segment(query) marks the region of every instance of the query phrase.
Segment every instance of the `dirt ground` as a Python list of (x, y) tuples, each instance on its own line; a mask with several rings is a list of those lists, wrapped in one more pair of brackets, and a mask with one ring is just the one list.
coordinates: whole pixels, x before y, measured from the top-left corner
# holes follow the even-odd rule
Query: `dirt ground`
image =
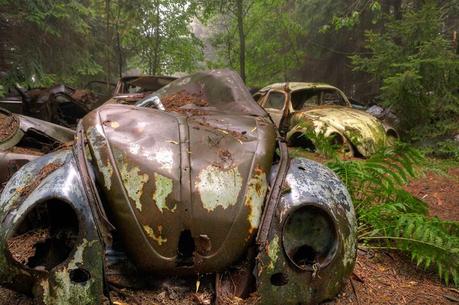
[[(357, 262), (353, 275), (340, 295), (334, 301), (326, 304), (340, 305), (355, 304), (359, 305), (370, 304), (417, 304), (421, 305), (448, 304), (459, 304), (459, 290), (451, 287), (446, 287), (433, 272), (428, 272), (418, 268), (406, 256), (393, 252), (380, 251), (376, 252), (367, 252), (359, 251)], [(445, 220), (459, 221), (459, 168), (452, 168), (444, 175), (432, 172), (428, 172), (423, 176), (409, 183), (406, 189), (414, 195), (428, 203), (430, 215)]]
[[(388, 304), (436, 305), (459, 304), (459, 290), (452, 287), (448, 287), (441, 282), (434, 272), (426, 271), (418, 268), (405, 256), (396, 252), (382, 251), (367, 251), (359, 250), (357, 262), (353, 274), (346, 284), (343, 290), (336, 299), (323, 304), (330, 305), (346, 305), (351, 304), (362, 305), (373, 304), (377, 305)], [(459, 166), (449, 170), (447, 175), (430, 172), (411, 182), (406, 189), (429, 204), (430, 215), (443, 219), (459, 221)], [(192, 291), (179, 291), (176, 287), (165, 285), (161, 290), (153, 292), (148, 290), (136, 291), (121, 289), (110, 292), (115, 305), (164, 304), (197, 304), (204, 305), (211, 304), (213, 298), (211, 292), (201, 289), (199, 293)], [(0, 305), (13, 304), (22, 305), (31, 304), (30, 299), (8, 289), (0, 288)]]

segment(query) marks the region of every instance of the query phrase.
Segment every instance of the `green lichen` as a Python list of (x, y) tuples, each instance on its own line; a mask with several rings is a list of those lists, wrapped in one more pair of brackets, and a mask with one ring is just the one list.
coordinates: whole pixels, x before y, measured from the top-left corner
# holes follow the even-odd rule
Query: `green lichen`
[[(93, 149), (95, 161), (99, 170), (103, 176), (105, 188), (109, 191), (111, 188), (111, 181), (113, 173), (113, 167), (108, 159), (104, 162), (101, 155), (101, 150), (105, 144), (105, 138), (99, 133), (95, 127), (91, 128), (87, 132), (87, 136), (90, 143)], [(90, 154), (87, 155), (90, 156)]]
[[(153, 199), (154, 199), (156, 205), (161, 212), (165, 209), (169, 209), (169, 208), (166, 203), (166, 200), (170, 193), (172, 192), (173, 188), (173, 183), (172, 179), (169, 178), (161, 175), (157, 173), (154, 174), (155, 180), (155, 191), (153, 195)], [(176, 210), (175, 209), (175, 205), (171, 210), (172, 211)]]
[(268, 249), (268, 255), (270, 259), (270, 262), (268, 266), (268, 270), (273, 271), (279, 257), (280, 247), (279, 241), (279, 237), (276, 235), (269, 244)]
[(128, 169), (128, 166), (124, 161), (121, 166), (120, 174), (125, 188), (128, 195), (135, 203), (136, 208), (140, 211), (142, 211), (142, 205), (140, 199), (143, 193), (143, 187), (145, 183), (149, 181), (149, 176), (146, 174), (140, 174), (140, 169), (137, 167), (133, 167), (130, 169)]

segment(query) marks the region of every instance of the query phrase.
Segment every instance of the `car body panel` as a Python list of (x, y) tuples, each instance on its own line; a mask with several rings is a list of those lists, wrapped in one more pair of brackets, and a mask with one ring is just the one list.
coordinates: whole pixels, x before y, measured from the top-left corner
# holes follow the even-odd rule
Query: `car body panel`
[[(93, 160), (104, 160), (95, 164), (101, 181), (118, 226), (125, 232), (135, 229), (138, 233), (122, 236), (137, 264), (147, 271), (160, 271), (177, 269), (177, 273), (204, 272), (220, 270), (241, 256), (253, 239), (260, 220), (264, 197), (267, 190), (267, 179), (275, 146), (275, 131), (264, 112), (256, 106), (252, 111), (250, 103), (246, 106), (238, 94), (232, 94), (230, 82), (234, 76), (230, 74), (222, 81), (213, 83), (225, 96), (211, 92), (205, 94), (209, 105), (199, 110), (203, 113), (188, 117), (158, 110), (125, 105), (106, 105), (86, 117), (82, 122), (88, 138)], [(192, 266), (181, 266), (178, 262), (177, 246), (181, 233), (188, 229), (194, 237), (204, 236), (212, 246), (207, 249), (199, 249)], [(170, 92), (165, 91), (157, 93), (163, 97), (179, 92), (188, 86), (188, 82), (183, 81)], [(226, 108), (233, 103), (236, 110), (221, 113), (221, 99), (227, 99)], [(220, 219), (219, 228), (215, 231), (211, 219)], [(197, 83), (200, 77), (207, 79), (208, 75), (196, 75), (193, 84)], [(241, 114), (242, 111), (263, 116), (257, 117)]]
[[(348, 99), (342, 91), (330, 85), (319, 83), (310, 83), (290, 82), (288, 83), (279, 83), (273, 84), (262, 89), (257, 93), (260, 96), (257, 102), (266, 108), (266, 109), (273, 117), (274, 122), (281, 128), (281, 132), (285, 133), (287, 142), (293, 144), (296, 138), (301, 136), (308, 137), (308, 133), (312, 132), (317, 137), (321, 135), (325, 137), (338, 134), (342, 138), (340, 141), (342, 146), (341, 150), (347, 154), (368, 157), (383, 146), (392, 144), (398, 136), (397, 132), (391, 127), (383, 124), (372, 116), (364, 112), (352, 108)], [(327, 92), (336, 94), (339, 99), (340, 105), (325, 105), (322, 94), (316, 105), (306, 106), (298, 111), (294, 109), (291, 95), (301, 91), (307, 91), (312, 90), (319, 92)], [(271, 92), (284, 92), (286, 96), (285, 102), (286, 104), (282, 111), (274, 111), (265, 107)], [(317, 139), (310, 139), (313, 142)]]
[[(36, 303), (49, 305), (64, 304), (83, 304), (87, 305), (98, 304), (102, 301), (103, 289), (103, 248), (100, 241), (85, 191), (71, 149), (49, 154), (30, 162), (22, 167), (11, 179), (6, 186), (0, 198), (0, 280), (2, 284), (28, 294), (33, 294)], [(57, 200), (63, 204), (68, 204), (78, 214), (79, 228), (79, 235), (75, 243), (75, 247), (66, 260), (49, 271), (38, 268), (27, 267), (14, 259), (9, 247), (8, 240), (16, 234), (24, 233), (19, 231), (27, 216), (34, 208), (51, 200)], [(81, 268), (90, 273), (90, 278), (85, 283), (72, 281), (70, 277), (71, 271)], [(52, 164), (54, 169), (48, 171), (46, 175), (40, 175)], [(28, 192), (23, 191), (28, 188)]]
[[(366, 112), (354, 109), (337, 106), (323, 106), (312, 108), (308, 111), (295, 113), (291, 120), (291, 125), (300, 127), (302, 121), (310, 121), (313, 125), (314, 131), (318, 134), (322, 132), (326, 133), (331, 132), (337, 132), (345, 136), (363, 156), (369, 156), (380, 148), (387, 144), (386, 131), (380, 121)], [(294, 127), (287, 134), (287, 138), (299, 130)]]
[(6, 182), (11, 176), (15, 172), (24, 164), (66, 143), (72, 142), (75, 134), (73, 130), (51, 123), (22, 115), (13, 114), (4, 109), (0, 108), (0, 120), (9, 125), (0, 127), (4, 130), (8, 130), (9, 135), (3, 135), (0, 141), (0, 167), (2, 170), (0, 174), (0, 183)]

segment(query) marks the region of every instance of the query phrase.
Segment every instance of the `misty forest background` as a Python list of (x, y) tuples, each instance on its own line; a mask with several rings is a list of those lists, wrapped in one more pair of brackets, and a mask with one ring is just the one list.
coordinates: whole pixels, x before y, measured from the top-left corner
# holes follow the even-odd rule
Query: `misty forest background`
[(237, 70), (250, 88), (258, 88), (277, 81), (318, 81), (330, 83), (344, 90), (347, 95), (365, 104), (376, 103), (390, 108), (398, 114), (401, 121), (399, 128), (405, 139), (415, 140), (430, 139), (450, 139), (459, 133), (459, 43), (459, 0), (449, 0), (210, 0), (79, 0), (0, 0), (0, 97), (15, 82), (27, 87), (45, 87), (59, 82), (80, 88), (93, 79), (114, 83), (124, 73), (141, 73), (159, 75), (179, 75), (205, 69), (227, 67)]

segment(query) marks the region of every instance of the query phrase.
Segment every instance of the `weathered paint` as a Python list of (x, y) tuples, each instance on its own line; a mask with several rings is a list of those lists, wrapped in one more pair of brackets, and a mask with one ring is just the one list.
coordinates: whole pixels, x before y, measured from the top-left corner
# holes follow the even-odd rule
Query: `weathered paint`
[(141, 174), (139, 167), (133, 167), (128, 169), (129, 165), (123, 161), (120, 170), (120, 174), (125, 188), (128, 195), (134, 202), (136, 207), (140, 211), (142, 211), (142, 205), (140, 199), (143, 193), (144, 184), (148, 182), (149, 178), (148, 174)]
[(223, 170), (216, 166), (210, 165), (199, 173), (199, 181), (196, 182), (196, 186), (200, 194), (200, 197), (204, 208), (210, 212), (214, 210), (219, 206), (225, 209), (236, 204), (242, 185), (242, 178), (236, 166), (227, 170)]
[[(333, 133), (339, 134), (348, 142), (344, 148), (345, 155), (359, 153), (365, 157), (368, 157), (384, 145), (390, 145), (390, 141), (387, 140), (386, 129), (382, 122), (366, 112), (353, 108), (348, 99), (342, 91), (335, 87), (326, 84), (318, 83), (288, 82), (289, 83), (278, 83), (272, 84), (258, 91), (263, 95), (270, 90), (274, 90), (288, 93), (287, 105), (285, 115), (289, 115), (290, 120), (286, 137), (288, 141), (295, 133), (300, 132), (304, 133), (313, 132), (317, 135), (322, 133), (326, 137)], [(302, 110), (294, 110), (291, 99), (292, 94), (300, 90), (308, 90), (333, 92), (340, 96), (343, 101), (338, 105), (332, 105), (324, 104), (304, 107)], [(349, 143), (356, 147), (357, 151), (351, 152)]]
[(266, 175), (261, 169), (257, 168), (255, 171), (255, 175), (250, 179), (246, 195), (245, 205), (249, 208), (249, 212), (248, 219), (250, 226), (250, 230), (251, 234), (254, 230), (258, 229), (262, 213), (265, 198), (268, 186), (267, 182)]
[(109, 160), (107, 160), (104, 162), (100, 152), (103, 145), (105, 145), (105, 139), (102, 132), (103, 132), (99, 125), (95, 127), (88, 129), (87, 133), (87, 137), (91, 144), (94, 148), (94, 159), (95, 159), (100, 172), (101, 172), (103, 177), (105, 188), (110, 191), (111, 188), (112, 179), (113, 173), (113, 168)]
[(269, 243), (268, 246), (268, 256), (270, 260), (268, 267), (268, 270), (273, 271), (277, 262), (278, 258), (279, 258), (279, 254), (281, 250), (280, 248), (279, 237), (277, 234)]
[[(64, 150), (41, 157), (27, 164), (17, 172), (16, 180), (11, 180), (5, 188), (0, 201), (0, 206), (5, 207), (6, 194), (16, 193), (16, 189), (28, 184), (35, 175), (52, 162), (62, 161), (62, 165), (42, 179), (40, 184), (23, 198), (17, 198), (5, 209), (0, 212), (0, 217), (5, 220), (0, 227), (0, 284), (7, 282), (28, 291), (29, 295), (34, 295), (34, 303), (41, 304), (54, 304), (85, 305), (100, 304), (103, 293), (103, 252), (89, 204), (73, 154), (68, 150)], [(7, 254), (7, 238), (13, 234), (26, 215), (36, 203), (49, 200), (50, 197), (67, 203), (78, 213), (80, 235), (84, 238), (79, 240), (68, 259), (47, 272), (26, 268), (21, 264), (13, 264)], [(90, 274), (90, 278), (84, 282), (73, 282), (70, 278), (71, 271), (78, 268), (82, 268)]]
[(69, 276), (70, 270), (77, 268), (84, 263), (84, 252), (94, 244), (95, 240), (88, 242), (85, 238), (83, 241), (77, 248), (71, 260), (65, 267), (61, 268), (47, 279), (40, 282), (40, 285), (43, 290), (42, 300), (45, 305), (56, 305), (79, 304), (87, 305), (94, 304), (99, 298), (99, 296), (95, 295), (92, 286), (97, 278), (92, 277), (87, 281), (83, 283), (73, 283)]
[(157, 242), (159, 246), (160, 246), (166, 243), (167, 242), (167, 238), (164, 238), (161, 236), (162, 232), (162, 227), (160, 224), (158, 227), (158, 235), (156, 235), (154, 231), (150, 226), (146, 225), (143, 226), (144, 230), (150, 238)]
[[(266, 246), (261, 245), (260, 253), (257, 258), (257, 292), (261, 297), (260, 304), (317, 304), (334, 297), (339, 291), (352, 271), (355, 262), (356, 250), (356, 220), (350, 197), (345, 187), (334, 173), (324, 166), (316, 162), (300, 158), (290, 160), (290, 166), (285, 181), (285, 190), (279, 203)], [(289, 213), (306, 203), (311, 204), (324, 210), (330, 215), (337, 229), (337, 241), (336, 250), (330, 253), (332, 258), (327, 265), (321, 266), (320, 269), (301, 271), (293, 266), (283, 250), (275, 250), (284, 247), (279, 238), (282, 234), (284, 221)], [(282, 275), (287, 281), (279, 285), (274, 285), (271, 277), (276, 274)]]
[(153, 199), (154, 199), (156, 205), (161, 212), (165, 209), (169, 210), (174, 211), (176, 207), (174, 206), (171, 210), (167, 205), (166, 200), (170, 193), (172, 193), (173, 187), (173, 183), (172, 179), (169, 178), (161, 175), (157, 173), (154, 174), (155, 182), (155, 191), (153, 195)]

